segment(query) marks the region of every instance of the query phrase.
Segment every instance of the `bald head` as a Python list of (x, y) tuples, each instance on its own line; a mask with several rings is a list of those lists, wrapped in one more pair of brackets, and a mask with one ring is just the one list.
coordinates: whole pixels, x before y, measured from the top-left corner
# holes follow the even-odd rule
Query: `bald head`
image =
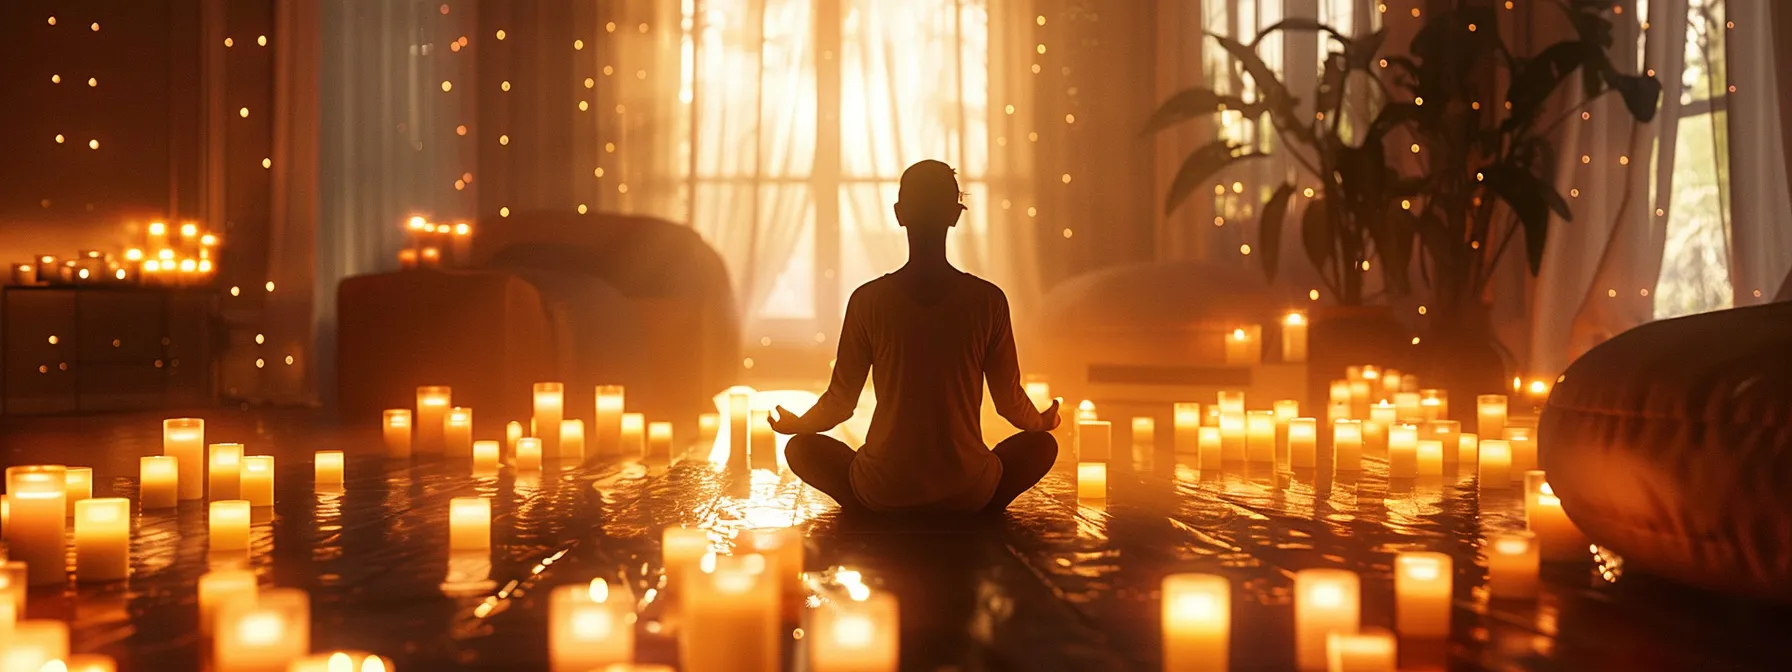
[(910, 166), (901, 177), (898, 198), (895, 210), (899, 223), (905, 227), (935, 227), (944, 228), (954, 226), (965, 208), (960, 201), (960, 193), (955, 171), (945, 163), (934, 160), (923, 160)]

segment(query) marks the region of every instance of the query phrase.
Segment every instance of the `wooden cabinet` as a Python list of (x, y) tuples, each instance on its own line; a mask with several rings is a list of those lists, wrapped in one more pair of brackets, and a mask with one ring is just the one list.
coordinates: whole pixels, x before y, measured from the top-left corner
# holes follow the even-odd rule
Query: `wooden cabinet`
[(207, 290), (124, 287), (5, 287), (0, 298), (0, 410), (13, 415), (137, 410), (210, 404), (214, 394), (213, 354), (217, 337), (215, 296)]

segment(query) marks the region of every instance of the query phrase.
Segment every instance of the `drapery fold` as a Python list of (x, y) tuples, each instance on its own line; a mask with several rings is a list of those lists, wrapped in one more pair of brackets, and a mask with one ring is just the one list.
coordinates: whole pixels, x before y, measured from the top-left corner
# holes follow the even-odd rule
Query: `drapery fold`
[(1792, 194), (1789, 190), (1783, 97), (1792, 73), (1782, 71), (1786, 64), (1776, 53), (1786, 48), (1789, 33), (1775, 31), (1776, 16), (1792, 13), (1786, 1), (1729, 0), (1725, 54), (1728, 66), (1728, 84), (1736, 89), (1728, 95), (1729, 137), (1738, 140), (1729, 144), (1731, 231), (1729, 269), (1736, 307), (1770, 302), (1792, 265)]

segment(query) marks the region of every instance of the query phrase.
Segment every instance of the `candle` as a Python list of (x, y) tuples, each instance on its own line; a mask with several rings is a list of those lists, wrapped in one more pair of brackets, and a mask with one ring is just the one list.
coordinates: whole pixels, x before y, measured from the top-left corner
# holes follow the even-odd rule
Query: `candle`
[(1457, 437), (1461, 432), (1460, 425), (1457, 421), (1435, 420), (1422, 425), (1420, 439), (1435, 439), (1444, 443), (1451, 450), (1446, 450), (1445, 463), (1455, 462), (1457, 458), (1455, 451)]
[(1449, 419), (1447, 391), (1433, 388), (1419, 390), (1421, 406), (1425, 411), (1428, 420), (1445, 420)]
[(729, 393), (729, 451), (728, 463), (731, 468), (744, 469), (748, 463), (748, 443), (750, 398), (746, 393)]
[(209, 446), (208, 496), (210, 500), (215, 501), (240, 499), (241, 463), (244, 452), (242, 443), (214, 443)]
[(1291, 469), (1312, 469), (1316, 467), (1317, 420), (1313, 418), (1294, 418), (1287, 423), (1287, 442)]
[(1203, 471), (1211, 470), (1216, 472), (1222, 468), (1223, 458), (1222, 436), (1219, 427), (1197, 427), (1198, 452), (1197, 459), (1198, 468)]
[(296, 589), (272, 589), (256, 595), (252, 601), (237, 601), (222, 605), (217, 615), (213, 652), (213, 672), (284, 672), (292, 662), (303, 657), (310, 648), (309, 629), (310, 620), (309, 597), (304, 591)]
[[(284, 672), (392, 672), (396, 668), (391, 660), (377, 655), (356, 651), (334, 651), (334, 652), (309, 655), (292, 662)], [(611, 672), (607, 668), (602, 672)]]
[(45, 665), (51, 661), (66, 659), (69, 655), (69, 636), (68, 625), (61, 621), (45, 620), (21, 620), (11, 626), (3, 636), (3, 642), (0, 646), (0, 663), (4, 663), (6, 672), (38, 672), (54, 666)]
[(1530, 532), (1514, 532), (1492, 536), (1487, 546), (1488, 586), (1491, 596), (1496, 599), (1523, 599), (1534, 598), (1537, 593), (1540, 557), (1536, 537)]
[(540, 439), (533, 437), (525, 437), (518, 440), (515, 451), (515, 467), (518, 472), (539, 472), (542, 468), (543, 459)]
[(1225, 340), (1225, 348), (1226, 364), (1234, 366), (1247, 366), (1259, 364), (1262, 356), (1260, 343), (1261, 339), (1261, 325), (1247, 325), (1232, 330)]
[(708, 532), (702, 529), (669, 527), (662, 531), (662, 568), (669, 584), (675, 586), (681, 582), (685, 571), (696, 569), (700, 560), (710, 551), (711, 545)]
[(1282, 323), (1282, 358), (1284, 363), (1300, 363), (1307, 361), (1308, 339), (1308, 326), (1305, 314), (1297, 312), (1289, 312), (1284, 317)]
[(1482, 489), (1505, 489), (1510, 485), (1511, 453), (1509, 443), (1504, 440), (1488, 440), (1479, 442), (1478, 448), (1479, 460), (1478, 486)]
[(254, 604), (257, 593), (257, 579), (253, 571), (240, 569), (209, 571), (199, 577), (197, 588), (200, 618), (199, 622), (202, 633), (209, 636), (214, 632), (215, 618), (224, 606), (232, 604)]
[(1077, 492), (1079, 501), (1094, 502), (1104, 502), (1107, 498), (1107, 477), (1106, 464), (1102, 462), (1079, 462), (1077, 473)]
[(104, 582), (125, 580), (129, 572), (130, 558), (130, 500), (123, 498), (91, 498), (78, 501), (75, 508), (75, 575), (78, 582)]
[[(592, 445), (598, 455), (616, 455), (619, 451), (621, 417), (625, 407), (625, 388), (620, 385), (598, 385), (596, 389), (595, 410)], [(745, 434), (743, 425), (740, 439), (744, 447)], [(743, 402), (741, 412), (745, 413), (745, 407)], [(731, 404), (734, 395), (730, 395)]]
[(665, 421), (655, 421), (648, 424), (647, 454), (647, 460), (657, 462), (669, 462), (671, 454), (673, 435), (673, 426), (671, 422)]
[(583, 461), (585, 453), (585, 426), (582, 419), (563, 419), (559, 426), (559, 451), (562, 459), (575, 462)]
[(78, 502), (92, 497), (93, 471), (91, 467), (67, 467), (64, 472), (65, 496), (65, 507), (67, 514), (72, 517)]
[(177, 458), (165, 456), (147, 456), (140, 458), (140, 469), (139, 492), (140, 505), (143, 510), (154, 510), (172, 508), (178, 504), (179, 488), (179, 468)]
[(431, 246), (422, 248), (419, 254), (420, 261), (420, 265), (425, 268), (436, 268), (440, 266), (441, 257), (441, 253), (439, 248)]
[(1417, 440), (1415, 457), (1416, 461), (1416, 475), (1421, 476), (1442, 476), (1443, 472), (1444, 450), (1442, 441), (1433, 439)]
[(274, 503), (274, 485), (275, 461), (273, 456), (245, 456), (243, 460), (240, 489), (242, 498), (250, 502), (251, 507), (271, 507)]
[(58, 465), (34, 465), (7, 468), (5, 473), (10, 507), (7, 535), (9, 558), (27, 563), (29, 585), (60, 584), (66, 582), (65, 532), (67, 523), (65, 467)]
[(241, 551), (249, 548), (249, 542), (251, 518), (251, 506), (247, 500), (216, 500), (211, 502), (209, 506), (208, 550), (213, 552), (222, 551)]
[(713, 444), (718, 433), (719, 429), (720, 416), (716, 413), (703, 413), (698, 415), (699, 443), (706, 445)]
[(854, 586), (847, 598), (830, 600), (812, 612), (809, 634), (806, 638), (809, 650), (810, 669), (816, 672), (895, 672), (898, 668), (899, 623), (897, 602), (891, 595)]
[(1297, 663), (1300, 670), (1323, 670), (1326, 666), (1327, 635), (1334, 633), (1353, 633), (1358, 630), (1360, 615), (1360, 584), (1356, 573), (1339, 569), (1305, 569), (1295, 573), (1295, 618)]
[[(624, 413), (620, 420), (620, 449), (623, 456), (637, 459), (645, 455), (645, 418), (643, 413)], [(768, 422), (756, 422), (753, 429), (758, 430), (760, 425), (764, 425), (764, 433), (772, 434)], [(750, 440), (761, 438), (758, 436), (752, 436)], [(760, 414), (769, 414), (768, 410)]]
[(1444, 639), (1449, 635), (1452, 591), (1452, 559), (1447, 554), (1431, 552), (1400, 552), (1395, 559), (1396, 628), (1401, 636), (1425, 639)]
[(554, 672), (584, 672), (598, 669), (608, 664), (628, 662), (634, 658), (634, 630), (636, 618), (631, 597), (625, 590), (613, 595), (605, 579), (598, 578), (586, 583), (563, 586), (554, 589), (550, 595), (548, 614), (548, 642), (550, 669)]
[(340, 489), (344, 484), (344, 456), (343, 451), (327, 450), (315, 452), (315, 471), (314, 484), (318, 489), (335, 488)]
[(1052, 397), (1049, 383), (1043, 380), (1029, 379), (1023, 385), (1024, 392), (1037, 409), (1042, 410), (1049, 407)]
[(1201, 424), (1201, 413), (1200, 404), (1196, 402), (1178, 402), (1173, 404), (1173, 436), (1174, 450), (1176, 454), (1200, 454), (1199, 431)]
[(1329, 386), (1328, 393), (1328, 402), (1331, 404), (1343, 404), (1347, 406), (1351, 403), (1351, 398), (1349, 380), (1332, 380)]
[(1363, 444), (1363, 423), (1358, 420), (1340, 420), (1333, 423), (1334, 468), (1339, 471), (1354, 472), (1361, 471)]
[(1542, 559), (1553, 562), (1566, 562), (1583, 561), (1588, 558), (1589, 541), (1573, 522), (1565, 514), (1560, 500), (1546, 480), (1542, 471), (1528, 471), (1526, 475), (1526, 519), (1528, 529), (1535, 535)]
[(1403, 390), (1405, 380), (1409, 377), (1396, 369), (1388, 368), (1381, 372), (1380, 379), (1382, 387), (1381, 392), (1384, 396), (1391, 396)]
[(1110, 459), (1111, 453), (1111, 425), (1110, 421), (1092, 420), (1080, 420), (1078, 424), (1078, 460), (1083, 461), (1100, 461), (1104, 462)]
[(473, 447), (472, 469), (476, 472), (493, 473), (499, 468), (500, 456), (501, 452), (499, 442), (494, 440), (482, 440), (474, 442)]
[(1131, 446), (1142, 447), (1148, 451), (1155, 447), (1155, 419), (1151, 417), (1140, 417), (1131, 418), (1132, 436)]
[(24, 615), (28, 592), (28, 569), (24, 562), (16, 561), (0, 561), (0, 633), (9, 629)]
[(417, 250), (408, 248), (397, 251), (399, 266), (400, 270), (414, 270), (418, 265), (418, 255)]
[(1360, 419), (1368, 415), (1371, 401), (1371, 384), (1366, 380), (1351, 380), (1349, 384), (1351, 415), (1356, 418)]
[(1242, 462), (1246, 460), (1246, 421), (1244, 412), (1222, 411), (1220, 416), (1218, 428), (1221, 436), (1222, 460), (1227, 463)]
[(736, 552), (758, 554), (767, 560), (767, 575), (777, 579), (782, 603), (788, 607), (788, 613), (796, 613), (807, 594), (803, 579), (804, 559), (804, 538), (802, 529), (794, 527), (777, 528), (759, 528), (746, 531), (739, 539)]
[(1479, 439), (1477, 434), (1464, 432), (1457, 435), (1457, 460), (1460, 465), (1476, 466), (1479, 462)]
[(1328, 426), (1334, 425), (1337, 421), (1352, 419), (1350, 407), (1348, 403), (1333, 403), (1328, 405), (1326, 416), (1325, 420)]
[(1417, 429), (1415, 425), (1401, 423), (1390, 426), (1387, 431), (1389, 472), (1391, 478), (1412, 478), (1417, 476)]
[(1217, 404), (1221, 413), (1233, 412), (1242, 414), (1245, 410), (1245, 393), (1242, 391), (1226, 391), (1222, 390), (1217, 393)]
[(1168, 671), (1193, 670), (1226, 670), (1229, 664), (1230, 619), (1231, 613), (1229, 583), (1225, 577), (1206, 574), (1173, 574), (1165, 577), (1162, 587), (1162, 622), (1164, 654), (1164, 669)]
[(116, 672), (116, 661), (110, 657), (100, 654), (76, 654), (66, 658), (64, 662), (68, 672)]
[(442, 452), (445, 457), (452, 459), (471, 459), (471, 435), (473, 422), (472, 409), (464, 407), (453, 407), (445, 414), (442, 432)]
[(533, 420), (537, 435), (542, 441), (542, 451), (545, 458), (556, 459), (562, 457), (561, 437), (557, 429), (561, 427), (564, 414), (564, 385), (559, 382), (538, 382), (533, 385)]
[(518, 442), (525, 434), (519, 421), (511, 421), (506, 424), (506, 447), (514, 452)]
[(762, 556), (749, 554), (741, 556), (706, 555), (700, 563), (700, 570), (687, 575), (690, 593), (684, 603), (687, 608), (683, 632), (679, 638), (682, 667), (687, 672), (774, 672), (779, 668), (780, 652), (778, 625), (778, 583), (766, 575), (766, 561)]
[(1076, 417), (1077, 422), (1086, 421), (1093, 421), (1099, 419), (1093, 402), (1089, 400), (1082, 400), (1078, 406)]
[(1419, 395), (1415, 393), (1400, 392), (1393, 395), (1393, 401), (1397, 419), (1402, 422), (1419, 422), (1425, 420)]
[(1369, 420), (1385, 427), (1396, 423), (1399, 419), (1398, 410), (1394, 405), (1384, 399), (1371, 406), (1369, 413)]
[(1397, 668), (1397, 643), (1392, 633), (1380, 628), (1366, 628), (1359, 632), (1350, 633), (1334, 632), (1328, 636), (1326, 644), (1326, 664), (1324, 668), (1328, 672), (1394, 672)]
[(441, 454), (444, 449), (444, 419), (451, 406), (451, 388), (447, 386), (419, 386), (417, 390), (416, 410), (414, 416), (415, 431), (414, 450), (425, 453)]
[(1477, 413), (1478, 425), (1476, 433), (1480, 436), (1487, 437), (1500, 436), (1505, 426), (1507, 417), (1507, 399), (1505, 395), (1478, 395), (1477, 400)]
[(383, 412), (384, 441), (388, 456), (394, 458), (410, 458), (412, 447), (412, 413), (410, 409), (388, 409)]
[(1536, 444), (1528, 427), (1506, 426), (1502, 431), (1502, 438), (1508, 442), (1511, 456), (1510, 477), (1513, 482), (1522, 482), (1524, 472), (1537, 469), (1538, 461)]
[(204, 467), (204, 420), (197, 418), (173, 418), (164, 420), (164, 441), (163, 454), (178, 459), (178, 491), (180, 500), (203, 500), (205, 490)]
[(450, 550), (457, 551), (469, 550), (474, 551), (490, 549), (492, 539), (490, 500), (482, 497), (457, 497), (450, 500)]

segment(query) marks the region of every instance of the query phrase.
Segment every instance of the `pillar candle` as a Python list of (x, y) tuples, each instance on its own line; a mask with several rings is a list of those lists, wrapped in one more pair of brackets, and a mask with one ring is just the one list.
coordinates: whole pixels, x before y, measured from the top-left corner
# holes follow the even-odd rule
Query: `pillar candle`
[(1300, 415), (1299, 410), (1299, 402), (1295, 400), (1277, 400), (1272, 403), (1272, 412), (1278, 423), (1285, 423)]
[(242, 498), (250, 502), (251, 507), (271, 507), (274, 503), (274, 487), (275, 461), (273, 456), (245, 456), (243, 460), (240, 491)]
[(762, 556), (751, 554), (739, 556), (705, 556), (698, 571), (689, 574), (684, 631), (680, 637), (681, 661), (686, 672), (774, 672), (779, 668), (780, 652), (778, 625), (778, 583), (766, 574), (767, 562)]
[(208, 636), (214, 632), (216, 615), (228, 604), (254, 604), (258, 592), (257, 579), (252, 570), (236, 569), (209, 571), (198, 578), (197, 591), (200, 617), (199, 622), (202, 633)]
[[(1527, 472), (1526, 485), (1526, 517), (1528, 529), (1535, 535), (1542, 559), (1553, 562), (1565, 562), (1584, 561), (1589, 557), (1589, 541), (1573, 522), (1566, 515), (1551, 485), (1544, 479), (1541, 471)], [(1532, 473), (1536, 475), (1533, 483)]]
[(80, 501), (91, 498), (93, 493), (93, 469), (89, 467), (67, 467), (64, 474), (65, 492), (65, 507), (67, 515), (73, 517), (76, 504)]
[(1430, 420), (1446, 420), (1450, 419), (1448, 404), (1448, 396), (1447, 391), (1434, 388), (1420, 390), (1421, 404)]
[(315, 452), (314, 460), (315, 468), (314, 485), (319, 488), (341, 488), (345, 483), (344, 472), (345, 467), (343, 451), (327, 450)]
[(1370, 407), (1368, 419), (1385, 427), (1394, 424), (1399, 421), (1398, 409), (1385, 399), (1377, 402)]
[(1222, 460), (1228, 463), (1245, 461), (1247, 456), (1246, 417), (1243, 412), (1222, 411), (1218, 427), (1220, 431), (1222, 447)]
[(451, 388), (447, 386), (419, 386), (417, 390), (416, 410), (414, 415), (415, 433), (414, 451), (430, 454), (442, 454), (444, 449), (444, 420), (451, 406)]
[(146, 510), (156, 510), (177, 507), (179, 492), (179, 470), (178, 459), (164, 455), (162, 456), (147, 456), (140, 458), (139, 498), (141, 509)]
[(1294, 418), (1287, 423), (1287, 442), (1291, 468), (1298, 469), (1312, 469), (1316, 467), (1317, 421), (1313, 418)]
[(805, 639), (808, 646), (810, 669), (816, 672), (895, 672), (898, 668), (899, 620), (896, 598), (886, 593), (855, 589), (844, 599), (831, 600), (811, 612), (811, 626)]
[(1023, 390), (1035, 407), (1042, 411), (1050, 405), (1052, 397), (1049, 383), (1042, 380), (1027, 380), (1023, 386)]
[(714, 442), (719, 430), (720, 416), (716, 413), (703, 413), (698, 416), (699, 443), (707, 445)]
[(669, 584), (676, 586), (680, 583), (686, 570), (696, 570), (698, 562), (712, 549), (708, 531), (694, 528), (669, 527), (662, 531), (662, 569)]
[(1453, 578), (1451, 557), (1446, 554), (1431, 552), (1400, 552), (1395, 557), (1396, 628), (1401, 636), (1425, 639), (1445, 639), (1449, 635)]
[(1346, 380), (1332, 380), (1329, 386), (1328, 393), (1328, 402), (1331, 404), (1344, 404), (1347, 406), (1351, 403), (1350, 381)]
[(597, 578), (589, 582), (558, 587), (550, 593), (548, 616), (548, 645), (551, 672), (582, 672), (599, 669), (608, 664), (630, 662), (634, 656), (634, 631), (636, 618), (632, 597), (625, 589), (613, 595), (605, 579)]
[(1361, 472), (1363, 445), (1363, 423), (1358, 420), (1340, 420), (1333, 424), (1333, 439), (1335, 470), (1349, 472)]
[(648, 423), (647, 456), (650, 461), (656, 461), (669, 462), (671, 455), (673, 439), (673, 424), (668, 421), (657, 421)]
[(1175, 454), (1199, 454), (1199, 429), (1201, 425), (1200, 403), (1194, 402), (1178, 402), (1173, 405), (1173, 413), (1172, 417), (1174, 434), (1173, 439)]
[(1245, 393), (1242, 391), (1228, 391), (1222, 390), (1217, 393), (1217, 404), (1221, 413), (1233, 412), (1242, 414), (1245, 410)]
[(1339, 569), (1306, 569), (1295, 573), (1295, 617), (1297, 666), (1301, 670), (1322, 670), (1326, 668), (1327, 636), (1333, 633), (1353, 633), (1358, 630), (1360, 617), (1360, 584), (1356, 573)]
[(91, 498), (77, 502), (75, 517), (75, 580), (82, 582), (106, 582), (123, 580), (128, 577), (130, 562), (130, 500), (123, 498)]
[(1401, 422), (1416, 423), (1424, 421), (1423, 412), (1418, 393), (1411, 393), (1402, 392), (1393, 394), (1393, 404), (1395, 408), (1396, 419)]
[(1416, 450), (1416, 475), (1423, 477), (1443, 476), (1445, 446), (1442, 441), (1434, 439), (1426, 439), (1417, 441)]
[(1524, 480), (1524, 473), (1538, 468), (1537, 448), (1530, 429), (1526, 427), (1508, 426), (1502, 429), (1502, 437), (1509, 443), (1511, 457), (1510, 478), (1515, 484)]
[(1110, 421), (1094, 420), (1079, 420), (1078, 425), (1078, 461), (1108, 461), (1111, 456), (1111, 425)]
[(558, 432), (559, 436), (559, 455), (564, 460), (575, 462), (582, 461), (585, 455), (585, 427), (582, 419), (563, 419), (560, 423)]
[(296, 589), (273, 589), (258, 594), (253, 601), (235, 602), (223, 605), (217, 616), (213, 652), (213, 672), (284, 672), (292, 662), (305, 656), (310, 647), (309, 630), (310, 619), (309, 598), (304, 591)]
[(1205, 426), (1197, 428), (1198, 453), (1197, 458), (1198, 468), (1203, 471), (1212, 471), (1216, 473), (1222, 468), (1223, 458), (1223, 449), (1221, 432), (1218, 427)]
[(560, 429), (564, 415), (564, 385), (559, 382), (538, 382), (533, 385), (533, 425), (538, 428), (536, 434), (541, 440), (544, 459), (559, 459), (562, 455)]
[(1479, 462), (1479, 436), (1474, 433), (1463, 432), (1457, 435), (1457, 460), (1459, 468), (1476, 467)]
[[(326, 653), (319, 653), (306, 656), (294, 661), (284, 672), (393, 672), (395, 668), (392, 660), (377, 655), (358, 651), (334, 651)], [(611, 672), (607, 667), (603, 672)]]
[(197, 418), (173, 418), (164, 420), (164, 441), (163, 454), (177, 459), (179, 472), (178, 489), (180, 500), (202, 500), (205, 495), (204, 420)]
[(471, 408), (463, 407), (452, 407), (444, 416), (442, 434), (442, 454), (449, 459), (470, 459), (472, 438), (473, 412)]
[(1389, 368), (1383, 370), (1380, 377), (1382, 388), (1380, 392), (1384, 397), (1391, 397), (1397, 393), (1403, 391), (1406, 381), (1410, 376), (1396, 369)]
[(213, 552), (222, 551), (241, 551), (249, 548), (251, 517), (251, 506), (247, 500), (215, 500), (209, 504), (208, 550)]
[(744, 469), (748, 464), (748, 440), (750, 417), (750, 398), (748, 394), (736, 392), (729, 395), (729, 452), (728, 463), (730, 467)]
[(1291, 312), (1285, 315), (1282, 321), (1282, 360), (1286, 363), (1300, 363), (1307, 361), (1308, 339), (1308, 326), (1306, 317), (1303, 313)]
[(1325, 419), (1327, 426), (1332, 426), (1338, 421), (1352, 419), (1350, 407), (1348, 403), (1333, 403), (1328, 405), (1327, 411)]
[(61, 620), (19, 620), (4, 635), (4, 641), (0, 645), (0, 662), (4, 663), (6, 672), (39, 672), (45, 669), (50, 661), (67, 659), (69, 655), (69, 636), (68, 625)]
[(475, 472), (495, 472), (499, 467), (501, 452), (499, 442), (494, 440), (481, 440), (473, 442), (473, 450), (472, 467)]
[(1359, 420), (1368, 416), (1370, 405), (1373, 401), (1371, 393), (1372, 389), (1370, 382), (1366, 380), (1353, 380), (1349, 382), (1350, 402), (1352, 411), (1351, 415)]
[(1489, 574), (1488, 585), (1492, 597), (1496, 599), (1533, 599), (1537, 593), (1540, 556), (1536, 538), (1531, 532), (1514, 532), (1495, 535), (1490, 538), (1486, 550)]
[(68, 672), (116, 672), (116, 661), (111, 657), (100, 654), (74, 654), (65, 659), (65, 665)]
[(1299, 416), (1299, 403), (1294, 400), (1277, 400), (1272, 403), (1271, 408), (1274, 423), (1272, 435), (1272, 460), (1275, 464), (1285, 467), (1289, 462), (1287, 439), (1287, 425), (1290, 420)]
[[(625, 457), (638, 459), (645, 454), (645, 418), (643, 413), (624, 413), (620, 420), (620, 450)], [(769, 423), (764, 431), (770, 432)]]
[(210, 445), (208, 459), (208, 498), (212, 501), (240, 499), (241, 465), (245, 447), (239, 443), (215, 443)]
[(616, 455), (619, 451), (621, 419), (625, 406), (625, 388), (620, 385), (601, 385), (596, 387), (595, 416), (591, 435), (588, 440), (597, 455)]
[(1077, 473), (1077, 493), (1079, 501), (1104, 502), (1107, 498), (1107, 475), (1106, 464), (1102, 462), (1079, 462)]
[(457, 497), (450, 500), (450, 551), (476, 551), (490, 549), (492, 539), (490, 500), (482, 497)]
[(518, 441), (525, 436), (521, 423), (517, 421), (511, 421), (506, 424), (505, 433), (505, 446), (509, 451), (514, 452)]
[(759, 528), (746, 531), (741, 537), (737, 537), (736, 553), (748, 553), (760, 555), (766, 559), (767, 564), (766, 573), (778, 582), (782, 603), (789, 606), (788, 613), (797, 613), (808, 593), (803, 578), (805, 551), (803, 529), (795, 527), (777, 528)]
[(1225, 577), (1207, 574), (1173, 574), (1165, 577), (1162, 587), (1162, 626), (1164, 647), (1164, 671), (1195, 670), (1226, 670), (1229, 664), (1230, 618), (1231, 614), (1229, 582)]
[(1262, 356), (1261, 339), (1261, 325), (1247, 325), (1233, 329), (1225, 340), (1225, 348), (1226, 364), (1234, 366), (1249, 366), (1259, 364)]
[(23, 618), (27, 601), (29, 580), (28, 568), (24, 562), (14, 560), (0, 562), (0, 632), (10, 629), (18, 620)]
[(1477, 414), (1478, 424), (1476, 432), (1479, 436), (1488, 437), (1499, 437), (1506, 424), (1507, 412), (1507, 397), (1503, 395), (1491, 394), (1493, 395), (1478, 395), (1477, 400)]
[(1479, 442), (1478, 449), (1479, 466), (1478, 477), (1478, 485), (1481, 490), (1496, 489), (1504, 489), (1510, 486), (1511, 453), (1509, 443), (1504, 440), (1488, 440)]
[(1132, 435), (1131, 445), (1137, 447), (1144, 447), (1149, 449), (1155, 446), (1155, 419), (1151, 417), (1133, 417), (1131, 421)]
[(67, 527), (65, 467), (58, 465), (33, 465), (6, 468), (6, 475), (10, 512), (7, 536), (9, 558), (27, 563), (29, 585), (63, 584), (66, 580), (65, 536)]
[(1440, 420), (1433, 420), (1421, 425), (1420, 439), (1437, 439), (1450, 449), (1445, 451), (1445, 463), (1455, 462), (1457, 458), (1455, 451), (1457, 437), (1461, 432), (1460, 423), (1454, 421)]
[(515, 452), (515, 469), (519, 472), (534, 473), (542, 470), (543, 458), (540, 440), (535, 437), (524, 437), (517, 441)]
[(1366, 628), (1359, 632), (1334, 632), (1328, 636), (1326, 646), (1326, 665), (1322, 668), (1330, 672), (1395, 672), (1397, 663), (1397, 642), (1392, 633), (1380, 628)]
[(1391, 478), (1412, 478), (1417, 476), (1417, 429), (1415, 425), (1400, 423), (1388, 427), (1388, 453), (1389, 473)]
[(410, 409), (386, 409), (383, 413), (383, 437), (388, 456), (394, 458), (407, 458), (411, 456), (412, 442), (412, 413)]

